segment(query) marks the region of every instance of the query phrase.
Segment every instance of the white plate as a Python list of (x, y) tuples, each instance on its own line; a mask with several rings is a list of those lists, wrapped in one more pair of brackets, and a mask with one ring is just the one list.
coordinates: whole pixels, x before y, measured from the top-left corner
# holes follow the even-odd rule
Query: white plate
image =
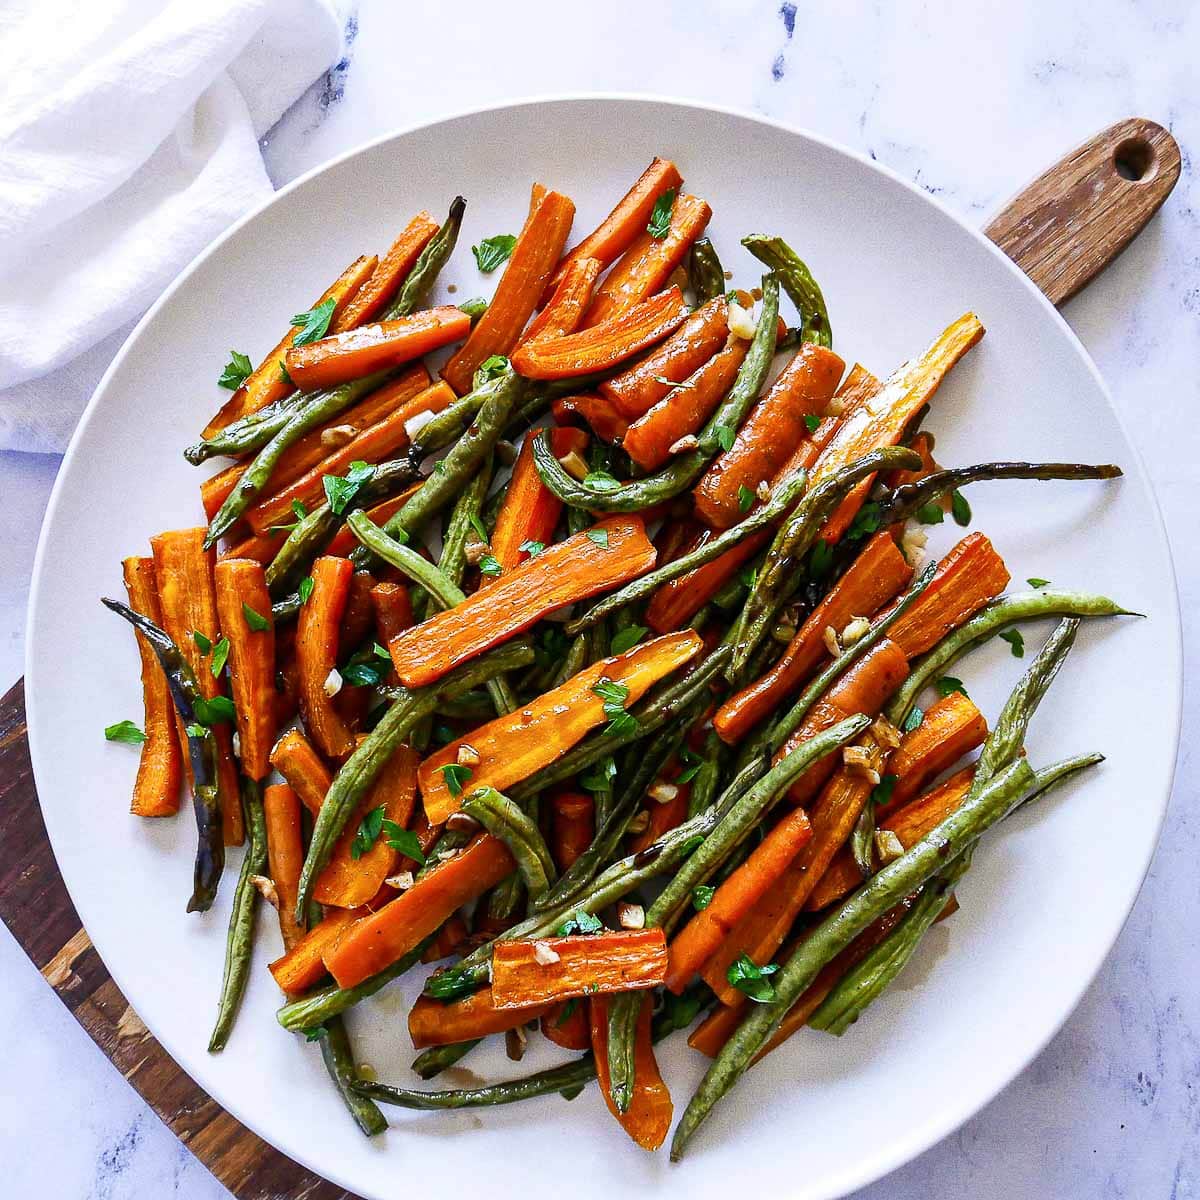
[[(1180, 714), (1181, 660), (1176, 593), (1166, 540), (1145, 474), (1090, 360), (1058, 314), (1000, 251), (912, 186), (848, 151), (756, 118), (657, 100), (594, 97), (525, 103), (469, 114), (378, 141), (296, 182), (200, 256), (142, 321), (100, 385), (71, 444), (51, 501), (35, 568), (27, 656), (29, 734), (42, 809), (61, 870), (84, 924), (118, 985), (176, 1061), (232, 1114), (285, 1153), (365, 1198), (396, 1197), (414, 1185), (427, 1197), (461, 1197), (464, 1187), (531, 1199), (672, 1193), (698, 1200), (771, 1187), (793, 1197), (832, 1198), (894, 1169), (964, 1122), (1028, 1064), (1075, 1006), (1118, 934), (1145, 874), (1169, 796)], [(407, 217), (422, 207), (439, 214), (459, 191), (470, 202), (460, 247), (437, 296), (488, 294), (494, 282), (476, 274), (469, 244), (520, 225), (533, 178), (569, 193), (577, 203), (576, 235), (591, 228), (656, 152), (673, 158), (716, 213), (709, 233), (739, 282), (752, 286), (761, 269), (736, 243), (746, 231), (780, 232), (796, 245), (826, 289), (838, 350), (882, 373), (922, 348), (960, 311), (975, 309), (990, 331), (937, 396), (931, 422), (944, 463), (998, 458), (1121, 462), (1128, 474), (1116, 485), (1001, 483), (971, 489), (977, 519), (1007, 558), (1017, 582), (1030, 575), (1107, 592), (1150, 617), (1088, 626), (1035, 723), (1028, 750), (1034, 764), (1090, 748), (1110, 755), (1100, 771), (990, 836), (960, 892), (962, 913), (935, 931), (900, 981), (844, 1039), (805, 1031), (747, 1076), (676, 1167), (632, 1147), (591, 1090), (567, 1106), (558, 1097), (500, 1110), (443, 1114), (390, 1112), (392, 1131), (369, 1143), (352, 1126), (324, 1075), (316, 1048), (283, 1032), (273, 1019), (280, 1000), (264, 964), (278, 952), (273, 920), (263, 913), (253, 979), (228, 1050), (206, 1054), (237, 855), (212, 913), (186, 916), (194, 835), (186, 808), (175, 821), (137, 822), (126, 813), (137, 753), (102, 740), (104, 724), (141, 713), (135, 646), (128, 629), (98, 604), (100, 594), (121, 595), (120, 558), (145, 551), (153, 531), (199, 523), (198, 475), (179, 454), (223, 396), (213, 385), (230, 348), (265, 354), (285, 325), (354, 255), (384, 248)], [(413, 1082), (404, 1016), (420, 985), (415, 977), (392, 986), (350, 1020), (361, 1058), (386, 1079)], [(969, 659), (961, 673), (986, 712), (993, 714), (1021, 668), (1001, 643)], [(679, 1036), (662, 1048), (663, 1069), (680, 1111), (705, 1066)], [(481, 1050), (464, 1064), (485, 1077), (512, 1071), (501, 1052)]]

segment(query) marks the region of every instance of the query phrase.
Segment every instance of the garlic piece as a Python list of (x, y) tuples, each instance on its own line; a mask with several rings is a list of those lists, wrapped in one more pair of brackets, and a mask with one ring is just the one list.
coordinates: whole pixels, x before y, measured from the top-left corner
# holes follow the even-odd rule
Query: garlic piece
[(337, 695), (343, 687), (343, 679), (336, 667), (331, 669), (324, 682), (323, 687), (324, 693), (331, 698)]
[(629, 930), (636, 930), (645, 928), (645, 913), (643, 907), (639, 904), (621, 901), (616, 906), (619, 927)]
[(549, 965), (560, 961), (560, 954), (544, 940), (534, 941), (533, 948), (535, 961), (541, 965)]

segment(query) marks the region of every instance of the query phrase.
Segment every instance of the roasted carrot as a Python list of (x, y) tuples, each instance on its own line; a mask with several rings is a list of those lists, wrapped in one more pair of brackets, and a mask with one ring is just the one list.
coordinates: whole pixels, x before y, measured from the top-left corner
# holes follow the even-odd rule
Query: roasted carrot
[(422, 953), (421, 963), (434, 963), (453, 956), (469, 937), (470, 932), (465, 921), (460, 913), (454, 913), (445, 921)]
[(517, 346), (539, 337), (555, 338), (575, 332), (591, 299), (593, 289), (603, 266), (597, 259), (585, 257), (575, 259), (569, 264), (549, 301), (540, 313), (528, 324)]
[(679, 995), (717, 949), (721, 942), (776, 884), (788, 866), (814, 835), (805, 810), (797, 809), (780, 820), (748, 857), (713, 893), (707, 906), (696, 913), (669, 945), (666, 987)]
[(439, 382), (387, 414), (374, 424), (349, 438), (303, 474), (265, 499), (246, 510), (245, 519), (256, 533), (263, 534), (275, 527), (295, 523), (294, 505), (298, 503), (308, 510), (325, 501), (324, 480), (326, 476), (343, 476), (353, 462), (363, 461), (373, 465), (393, 457), (410, 443), (409, 424), (418, 414), (440, 412), (455, 399), (453, 391), (443, 382)]
[[(418, 482), (405, 489), (398, 495), (383, 501), (365, 510), (367, 515), (374, 523), (382, 525), (396, 512), (420, 489), (422, 483)], [(342, 526), (330, 541), (325, 552), (336, 557), (347, 557), (359, 543), (357, 539), (348, 527)]]
[(638, 363), (601, 384), (599, 390), (623, 416), (632, 421), (646, 413), (678, 384), (686, 380), (725, 345), (728, 335), (728, 306), (725, 296), (710, 301), (698, 309), (664, 342)]
[(597, 259), (603, 269), (612, 264), (646, 228), (658, 198), (671, 189), (678, 189), (683, 179), (671, 161), (656, 157), (630, 189), (593, 233), (569, 251), (556, 268), (547, 286), (542, 303), (547, 304), (572, 263), (581, 258)]
[(263, 535), (251, 534), (242, 541), (235, 544), (219, 554), (217, 559), (242, 559), (255, 562), (264, 567), (269, 566), (277, 554), (286, 536), (285, 531), (277, 530)]
[[(885, 473), (882, 478), (886, 486), (891, 489), (919, 480), (939, 469), (933, 457), (933, 436), (925, 431), (920, 431), (907, 442), (908, 446), (922, 457), (922, 467), (913, 470), (897, 469)], [(948, 508), (951, 496), (946, 495), (939, 503)]]
[(329, 687), (336, 695), (336, 673), (340, 625), (345, 608), (353, 569), (349, 560), (326, 555), (318, 559), (312, 569), (313, 588), (309, 598), (301, 608), (297, 622), (296, 654), (300, 681), (300, 708), (306, 729), (323, 753), (336, 759), (349, 755), (354, 745), (353, 734), (336, 710)]
[(417, 1049), (476, 1039), (515, 1028), (537, 1019), (545, 1013), (546, 1005), (500, 1008), (494, 1002), (491, 987), (485, 987), (450, 1004), (424, 996), (419, 997), (409, 1012), (408, 1026), (413, 1045)]
[(268, 851), (268, 867), (278, 902), (277, 913), (285, 950), (289, 952), (305, 933), (295, 920), (299, 879), (304, 857), (300, 801), (294, 790), (286, 784), (274, 784), (264, 788), (263, 805)]
[(556, 864), (560, 872), (567, 870), (591, 843), (595, 830), (595, 807), (593, 797), (585, 792), (558, 792), (551, 796), (552, 825), (551, 850)]
[(611, 403), (600, 395), (592, 393), (581, 393), (555, 399), (552, 404), (552, 412), (558, 425), (565, 426), (586, 423), (598, 437), (610, 443), (617, 442), (626, 435), (628, 424)]
[(270, 964), (269, 968), (279, 987), (290, 996), (302, 994), (319, 982), (327, 973), (324, 957), (347, 931), (370, 914), (364, 910), (332, 909), (312, 929), (305, 933), (281, 957)]
[(298, 673), (295, 656), (295, 625), (276, 626), (276, 664), (275, 729), (285, 728), (298, 714)]
[(609, 1110), (636, 1144), (648, 1151), (656, 1150), (666, 1138), (673, 1116), (673, 1107), (668, 1089), (661, 1076), (654, 1053), (651, 1029), (652, 1002), (649, 996), (644, 999), (639, 1014), (635, 1033), (633, 1094), (626, 1112), (621, 1113), (613, 1100), (608, 1060), (608, 1006), (604, 998), (597, 996), (589, 1001), (592, 1049), (601, 1091)]
[[(283, 375), (279, 368), (300, 329), (294, 325), (250, 374), (202, 431), (202, 438), (210, 438), (233, 422), (291, 394), (296, 388)], [(320, 297), (312, 307), (316, 308), (332, 298), (335, 302), (330, 322), (336, 321), (374, 272), (378, 264), (377, 256), (357, 258)]]
[(447, 305), (421, 311), (405, 317), (364, 326), (289, 349), (285, 361), (287, 370), (297, 387), (307, 391), (330, 387), (408, 362), (464, 338), (470, 330), (470, 316), (455, 306)]
[[(648, 626), (657, 632), (664, 633), (681, 628), (765, 546), (771, 537), (768, 531), (746, 537), (718, 557), (659, 587), (655, 592), (646, 610), (645, 619)], [(697, 533), (688, 549), (695, 549), (718, 535), (709, 528)]]
[(982, 744), (988, 733), (987, 721), (973, 701), (963, 693), (956, 691), (938, 700), (927, 709), (916, 727), (903, 735), (900, 745), (889, 758), (887, 770), (894, 780), (888, 804), (879, 808), (881, 814), (902, 806), (925, 788), (927, 784), (969, 752)]
[[(649, 816), (645, 829), (631, 838), (629, 844), (629, 852), (636, 854), (653, 844), (664, 834), (677, 827), (687, 817), (691, 787), (691, 783), (665, 784), (666, 792), (662, 800), (653, 795), (647, 809)], [(664, 786), (661, 780), (659, 786)]]
[(565, 244), (574, 215), (574, 204), (568, 197), (535, 184), (530, 212), (487, 310), (472, 329), (465, 343), (442, 370), (442, 377), (461, 395), (470, 389), (475, 371), (489, 356), (510, 354), (538, 303)]
[(270, 762), (282, 775), (309, 811), (316, 815), (332, 782), (332, 773), (316, 750), (298, 729), (291, 729), (282, 736), (271, 751)]
[[(194, 528), (161, 533), (150, 539), (164, 631), (175, 641), (197, 680), (202, 695), (208, 700), (221, 693), (220, 683), (211, 670), (210, 652), (201, 646), (215, 647), (221, 637), (213, 581), (214, 553), (203, 549), (205, 529)], [(213, 728), (217, 749), (217, 783), (225, 845), (240, 845), (245, 836), (237, 767), (232, 751), (231, 726), (222, 722)], [(186, 732), (182, 720), (177, 718), (176, 725), (185, 771), (188, 763)]]
[[(506, 573), (530, 558), (530, 552), (521, 548), (531, 542), (544, 546), (551, 542), (562, 511), (563, 504), (543, 483), (533, 463), (533, 436), (527, 436), (518, 455), (490, 539), (491, 555)], [(583, 455), (589, 440), (581, 430), (557, 427), (549, 432), (551, 450), (560, 460), (571, 454)]]
[(678, 287), (673, 287), (620, 310), (602, 322), (594, 323), (584, 330), (556, 337), (546, 334), (523, 343), (512, 355), (512, 366), (526, 378), (546, 380), (565, 379), (609, 370), (663, 339), (683, 322), (688, 310)]
[(667, 966), (667, 948), (663, 929), (645, 929), (589, 935), (578, 935), (540, 939), (510, 939), (496, 942), (492, 955), (492, 1000), (497, 1008), (516, 1008), (547, 1004), (571, 998), (654, 988), (664, 984)]
[(757, 402), (738, 431), (731, 448), (718, 456), (693, 491), (697, 514), (714, 528), (725, 529), (737, 523), (744, 516), (739, 495), (744, 487), (753, 493), (761, 482), (770, 481), (810, 432), (805, 421), (811, 418), (815, 426), (834, 395), (846, 364), (832, 351), (813, 343), (804, 343), (763, 397)]
[(656, 555), (638, 516), (611, 517), (552, 546), (508, 572), (488, 588), (468, 596), (464, 602), (437, 613), (400, 637), (391, 649), (394, 666), (403, 685), (410, 688), (430, 684), (460, 664), (523, 631), (557, 609), (611, 589), (653, 567)]
[(502, 843), (489, 835), (479, 836), (454, 857), (443, 861), (406, 891), (351, 928), (325, 956), (325, 964), (341, 988), (352, 987), (404, 956), (437, 928), (458, 908), (471, 901), (516, 869), (514, 860)]
[(666, 463), (671, 456), (673, 446), (682, 439), (697, 432), (731, 388), (749, 346), (749, 341), (733, 336), (726, 345), (686, 377), (679, 386), (671, 389), (630, 425), (623, 435), (622, 447), (642, 470), (651, 471)]
[(591, 1044), (588, 1001), (574, 999), (552, 1006), (541, 1019), (541, 1031), (547, 1039), (562, 1048), (580, 1051), (589, 1049)]
[(275, 733), (275, 634), (271, 603), (262, 565), (250, 560), (226, 558), (217, 564), (214, 571), (215, 592), (220, 625), (229, 644), (228, 662), (239, 737), (241, 769), (251, 779), (262, 780), (270, 771), (269, 756)]
[[(178, 810), (183, 768), (183, 757), (176, 727), (176, 711), (168, 689), (166, 678), (153, 652), (140, 635), (136, 635), (140, 660), (144, 707), (144, 734), (130, 810), (136, 816), (155, 817), (174, 815)], [(123, 575), (131, 608), (159, 625), (163, 622), (157, 589), (154, 560), (149, 557), (130, 557), (123, 560)]]
[(890, 629), (888, 635), (911, 658), (926, 651), (1002, 592), (1011, 577), (1003, 561), (985, 534), (973, 532), (961, 540), (940, 560), (933, 579), (907, 612), (900, 617)]
[[(630, 706), (656, 682), (685, 663), (701, 649), (702, 638), (690, 630), (639, 644), (619, 656), (602, 659), (516, 711), (495, 719), (452, 742), (424, 760), (419, 769), (419, 783), (428, 820), (438, 825), (460, 807), (461, 792), (490, 786), (502, 791), (557, 759), (589, 731), (606, 720), (605, 700), (593, 689), (604, 680), (625, 689), (623, 703)], [(456, 780), (453, 792), (445, 769), (459, 762), (459, 751), (468, 746), (464, 756), (473, 760), (466, 787)]]
[(778, 661), (762, 676), (725, 701), (714, 717), (714, 729), (727, 744), (736, 744), (754, 726), (786, 701), (808, 678), (827, 655), (824, 638), (827, 627), (839, 633), (855, 616), (870, 616), (898, 594), (911, 579), (912, 571), (887, 530), (875, 534), (798, 630)]
[(370, 595), (380, 639), (387, 645), (413, 624), (413, 613), (410, 593), (406, 585), (390, 582), (373, 585)]
[(359, 327), (375, 319), (402, 284), (428, 243), (439, 230), (439, 223), (426, 211), (422, 211), (411, 219), (341, 315), (331, 322), (330, 329), (335, 333)]
[(644, 228), (628, 247), (601, 284), (584, 319), (583, 328), (606, 321), (618, 312), (660, 290), (687, 253), (691, 245), (705, 229), (711, 216), (711, 208), (703, 199), (689, 195), (678, 195), (673, 203), (669, 229), (664, 237), (656, 238)]

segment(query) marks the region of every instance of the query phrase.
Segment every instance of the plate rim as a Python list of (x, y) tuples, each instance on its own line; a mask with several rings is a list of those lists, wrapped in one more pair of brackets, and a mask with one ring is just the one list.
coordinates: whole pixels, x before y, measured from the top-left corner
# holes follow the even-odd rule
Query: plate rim
[[(1036, 299), (1086, 367), (1110, 411), (1132, 460), (1165, 556), (1173, 613), (1158, 614), (1170, 641), (1172, 665), (1168, 700), (1175, 713), (1171, 724), (1174, 745), (1165, 794), (1159, 799), (1153, 836), (1108, 947), (1085, 972), (1042, 1036), (988, 1096), (953, 1115), (912, 1127), (906, 1137), (894, 1140), (892, 1152), (877, 1151), (827, 1179), (814, 1197), (834, 1200), (875, 1182), (912, 1161), (963, 1126), (997, 1098), (1037, 1058), (1075, 1012), (1119, 940), (1144, 885), (1159, 844), (1174, 790), (1181, 742), (1183, 681), (1182, 615), (1175, 559), (1162, 512), (1146, 463), (1098, 367), (1075, 331), (1028, 275), (974, 224), (893, 168), (853, 148), (804, 127), (737, 106), (648, 92), (608, 91), (573, 91), (525, 96), (465, 107), (396, 127), (361, 142), (303, 172), (230, 225), (188, 262), (134, 326), (100, 379), (80, 417), (62, 457), (39, 533), (31, 574), (25, 625), (24, 673), (27, 732), (35, 790), (57, 866), (58, 854), (37, 783), (39, 750), (34, 698), (38, 690), (34, 646), (34, 614), (40, 608), (46, 547), (67, 476), (88, 425), (96, 416), (102, 396), (148, 325), (200, 267), (243, 228), (313, 178), (386, 143), (462, 119), (509, 110), (561, 104), (592, 103), (658, 105), (750, 121), (818, 145), (883, 175), (936, 209), (988, 250)], [(355, 1186), (339, 1172), (315, 1165), (310, 1156), (277, 1146), (244, 1112), (240, 1102), (229, 1103), (196, 1084), (252, 1133), (317, 1176), (353, 1192)], [(180, 1071), (184, 1071), (153, 1026), (147, 1027)], [(60, 875), (78, 915), (81, 908), (61, 867)], [(121, 982), (105, 962), (105, 968), (125, 996)]]

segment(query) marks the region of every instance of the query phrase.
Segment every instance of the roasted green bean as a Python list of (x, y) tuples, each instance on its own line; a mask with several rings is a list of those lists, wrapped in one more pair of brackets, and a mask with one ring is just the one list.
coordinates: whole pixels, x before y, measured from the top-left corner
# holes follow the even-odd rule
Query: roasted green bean
[(463, 799), (462, 810), (479, 822), (490, 833), (504, 843), (516, 862), (531, 899), (535, 901), (546, 892), (556, 875), (556, 870), (549, 850), (536, 824), (511, 800), (493, 788), (482, 788)]
[(700, 306), (726, 293), (727, 287), (723, 268), (718, 255), (710, 240), (706, 237), (701, 237), (694, 242), (688, 256), (686, 268), (689, 284), (696, 296), (696, 304)]
[(323, 1062), (354, 1121), (365, 1135), (374, 1136), (385, 1131), (389, 1123), (372, 1100), (357, 1089), (359, 1078), (347, 1032), (340, 1016), (327, 1021), (319, 1041)]
[(784, 288), (801, 316), (800, 337), (802, 341), (815, 342), (826, 347), (832, 346), (832, 329), (822, 291), (806, 265), (782, 238), (760, 235), (750, 235), (742, 239), (742, 244), (761, 262), (778, 276)]

